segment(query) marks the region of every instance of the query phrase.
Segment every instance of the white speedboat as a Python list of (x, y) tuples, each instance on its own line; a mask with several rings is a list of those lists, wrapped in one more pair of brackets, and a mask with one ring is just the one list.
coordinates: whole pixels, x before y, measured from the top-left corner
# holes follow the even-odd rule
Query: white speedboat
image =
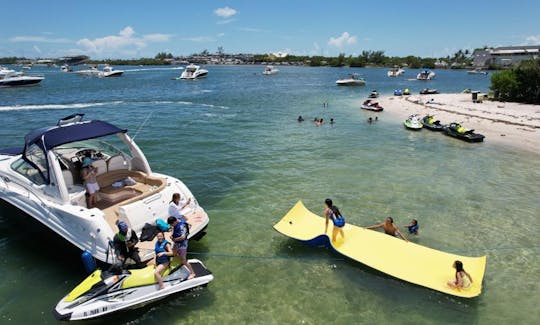
[(0, 87), (30, 86), (35, 85), (41, 82), (44, 78), (43, 76), (33, 75), (26, 75), (21, 72), (16, 72), (18, 71), (2, 68), (0, 71)]
[(194, 278), (188, 279), (189, 272), (185, 266), (180, 265), (177, 258), (173, 258), (169, 267), (164, 271), (163, 280), (165, 287), (160, 290), (154, 276), (154, 265), (148, 266), (142, 269), (128, 270), (119, 270), (115, 272), (97, 270), (84, 280), (67, 295), (59, 301), (53, 311), (56, 318), (61, 321), (91, 319), (99, 317), (126, 309), (132, 309), (159, 300), (176, 293), (200, 286), (204, 286), (214, 279), (213, 275), (204, 265), (201, 261), (194, 259), (189, 260), (196, 274)]
[(121, 76), (124, 72), (123, 70), (116, 70), (112, 67), (108, 65), (104, 67), (102, 71), (99, 72), (98, 76), (101, 77), (117, 77)]
[(473, 70), (468, 70), (467, 72), (468, 74), (479, 75), (488, 75), (488, 72), (486, 71), (484, 71), (478, 68), (477, 68)]
[(395, 67), (389, 70), (388, 69), (387, 76), (390, 77), (396, 77), (401, 75), (405, 73), (405, 70), (401, 68), (397, 67)]
[(87, 69), (81, 70), (76, 71), (77, 73), (83, 76), (97, 76), (102, 72), (95, 67), (93, 66), (89, 68), (91, 69)]
[(424, 69), (425, 70), (421, 70), (417, 75), (416, 79), (419, 80), (430, 80), (434, 78), (436, 73), (430, 70)]
[(350, 74), (349, 77), (337, 80), (336, 83), (339, 86), (364, 86), (366, 83), (364, 79), (360, 77), (356, 74)]
[[(117, 220), (123, 221), (140, 236), (145, 223), (156, 224), (157, 219), (167, 220), (168, 215), (168, 205), (174, 193), (180, 193), (182, 198), (191, 198), (190, 202), (181, 212), (187, 219), (190, 226), (190, 238), (201, 238), (209, 221), (207, 214), (184, 183), (174, 177), (153, 172), (144, 154), (125, 130), (100, 120), (83, 121), (83, 114), (74, 114), (58, 121), (57, 125), (36, 129), (28, 133), (24, 139), (24, 147), (0, 150), (0, 198), (25, 212), (77, 247), (90, 253), (99, 260), (106, 262), (114, 258), (114, 253), (109, 248), (109, 243), (118, 230), (116, 224)], [(82, 160), (86, 157), (91, 157), (93, 166), (97, 168), (97, 181), (100, 187), (97, 204), (92, 208), (87, 207), (86, 192), (81, 175)], [(154, 241), (142, 241), (137, 244), (141, 260), (147, 261), (154, 257)]]
[(279, 71), (280, 70), (272, 66), (266, 66), (265, 70), (263, 72), (264, 75), (270, 75), (277, 74)]
[(74, 70), (68, 65), (65, 64), (61, 66), (60, 70), (63, 72), (71, 72)]
[(185, 68), (180, 77), (180, 79), (196, 79), (206, 77), (209, 71), (205, 69), (201, 69), (199, 65), (190, 64), (185, 67)]

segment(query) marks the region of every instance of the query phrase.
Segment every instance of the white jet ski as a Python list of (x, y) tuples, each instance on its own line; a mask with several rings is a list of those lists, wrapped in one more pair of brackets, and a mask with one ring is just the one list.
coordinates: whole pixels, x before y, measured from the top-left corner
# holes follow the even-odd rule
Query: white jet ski
[(141, 269), (121, 270), (116, 272), (96, 270), (76, 287), (57, 304), (53, 311), (55, 317), (59, 320), (81, 320), (99, 317), (128, 308), (133, 309), (163, 298), (178, 292), (205, 285), (214, 279), (213, 274), (206, 268), (202, 262), (196, 259), (189, 259), (190, 263), (196, 273), (196, 277), (188, 280), (189, 272), (187, 268), (179, 263), (179, 257), (173, 257), (169, 267), (163, 273), (165, 288), (160, 290), (154, 276), (154, 264)]

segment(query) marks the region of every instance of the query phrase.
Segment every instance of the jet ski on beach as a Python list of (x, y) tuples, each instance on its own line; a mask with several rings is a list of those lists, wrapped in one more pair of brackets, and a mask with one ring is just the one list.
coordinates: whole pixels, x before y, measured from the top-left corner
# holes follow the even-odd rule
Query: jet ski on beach
[(59, 320), (81, 320), (99, 317), (128, 308), (133, 309), (176, 293), (200, 286), (204, 286), (214, 279), (213, 275), (202, 262), (196, 259), (188, 260), (196, 274), (195, 278), (189, 279), (190, 271), (181, 264), (178, 257), (173, 257), (169, 266), (163, 273), (164, 288), (160, 290), (154, 275), (155, 265), (150, 265), (140, 269), (122, 270), (113, 268), (107, 271), (96, 270), (59, 301), (53, 311), (55, 317)]

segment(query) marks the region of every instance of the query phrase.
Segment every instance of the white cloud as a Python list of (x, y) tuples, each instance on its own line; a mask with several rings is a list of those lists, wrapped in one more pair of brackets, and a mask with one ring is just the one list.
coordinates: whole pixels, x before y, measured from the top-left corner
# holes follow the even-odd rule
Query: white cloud
[(227, 6), (224, 6), (226, 7), (216, 9), (214, 10), (214, 14), (220, 17), (224, 18), (228, 18), (234, 16), (237, 12), (238, 11), (234, 9)]
[(9, 39), (12, 42), (29, 42), (50, 43), (68, 43), (71, 41), (70, 40), (63, 38), (49, 38), (41, 36), (16, 36)]
[(331, 37), (328, 42), (328, 45), (337, 47), (339, 48), (346, 44), (349, 45), (355, 44), (357, 41), (357, 37), (351, 35), (347, 32), (343, 32), (341, 36), (337, 37), (338, 38)]
[(42, 53), (41, 49), (37, 46), (35, 44), (33, 47), (34, 51), (36, 51), (38, 53)]
[(249, 32), (256, 32), (254, 33), (263, 32), (268, 32), (265, 30), (259, 29), (257, 28), (245, 27), (241, 27), (237, 29), (240, 31)]
[(526, 40), (526, 45), (539, 45), (540, 43), (540, 35), (529, 35), (531, 36), (527, 36), (525, 40)]
[(91, 40), (87, 38), (81, 39), (77, 41), (77, 45), (84, 47), (86, 51), (95, 54), (104, 54), (130, 53), (147, 47), (148, 43), (157, 42), (164, 42), (169, 40), (173, 36), (168, 34), (151, 34), (139, 36), (131, 26), (127, 26), (117, 34)]
[(217, 37), (221, 37), (225, 36), (225, 33), (219, 33), (218, 32)]

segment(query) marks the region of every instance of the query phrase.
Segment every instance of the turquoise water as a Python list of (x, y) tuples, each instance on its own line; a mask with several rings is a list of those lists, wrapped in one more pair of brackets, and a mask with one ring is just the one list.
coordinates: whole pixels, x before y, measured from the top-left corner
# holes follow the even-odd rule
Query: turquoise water
[[(501, 323), (531, 324), (539, 319), (540, 242), (536, 230), (540, 208), (540, 163), (537, 155), (484, 143), (468, 144), (430, 132), (406, 132), (400, 122), (381, 112), (379, 122), (370, 125), (364, 122), (372, 114), (359, 110), (356, 103), (374, 89), (386, 94), (397, 88), (410, 88), (414, 93), (427, 86), (451, 93), (467, 88), (487, 91), (490, 78), (467, 75), (465, 71), (437, 71), (437, 79), (427, 83), (386, 78), (386, 69), (352, 69), (281, 67), (278, 75), (262, 76), (263, 67), (209, 67), (209, 78), (195, 81), (170, 80), (181, 72), (172, 69), (130, 67), (123, 77), (115, 79), (86, 78), (43, 68), (46, 78), (40, 86), (20, 89), (0, 89), (0, 114), (4, 126), (0, 131), (0, 147), (21, 145), (23, 135), (33, 128), (52, 124), (59, 118), (78, 112), (128, 128), (147, 156), (154, 170), (179, 177), (188, 185), (211, 218), (207, 236), (199, 242), (190, 242), (190, 250), (214, 272), (215, 280), (206, 288), (179, 295), (144, 308), (101, 319), (115, 323), (306, 323), (492, 324)], [(352, 225), (370, 225), (391, 214), (400, 226), (414, 217), (422, 224), (417, 243), (438, 249), (471, 256), (488, 255), (483, 295), (473, 300), (459, 299), (397, 280), (320, 247), (310, 247), (280, 235), (271, 228), (300, 198), (311, 209), (322, 214), (322, 201), (331, 196)], [(0, 207), (0, 322), (31, 323), (55, 323), (51, 310), (57, 301), (85, 277), (78, 252), (27, 216), (4, 203)], [(362, 73), (369, 83), (363, 88), (335, 87), (335, 80), (353, 71)], [(336, 124), (317, 127), (310, 122), (315, 116), (334, 117)], [(295, 121), (300, 114), (308, 120), (300, 124)], [(404, 77), (413, 78), (417, 72), (409, 70)]]

